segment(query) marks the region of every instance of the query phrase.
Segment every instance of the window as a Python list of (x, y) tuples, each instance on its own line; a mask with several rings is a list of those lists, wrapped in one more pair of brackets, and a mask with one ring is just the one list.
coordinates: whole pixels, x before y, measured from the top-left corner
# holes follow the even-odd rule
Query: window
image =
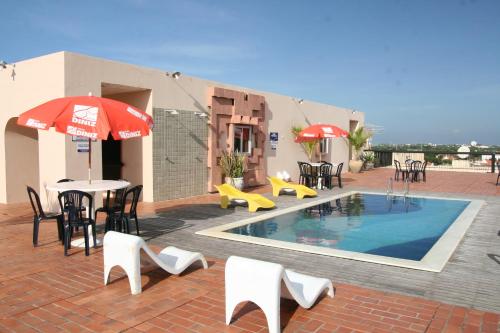
[(329, 150), (329, 139), (323, 138), (325, 139), (321, 139), (320, 144), (320, 153), (323, 154), (328, 154)]
[(251, 154), (252, 144), (252, 126), (234, 126), (234, 151), (239, 152)]

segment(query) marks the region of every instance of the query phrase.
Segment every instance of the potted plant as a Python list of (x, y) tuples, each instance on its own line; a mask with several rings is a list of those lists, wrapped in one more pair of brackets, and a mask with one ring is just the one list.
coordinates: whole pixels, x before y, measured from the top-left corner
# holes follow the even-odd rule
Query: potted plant
[(365, 130), (364, 127), (360, 127), (355, 130), (350, 132), (347, 138), (349, 142), (353, 149), (353, 154), (352, 158), (349, 162), (349, 166), (350, 170), (354, 173), (359, 173), (363, 165), (363, 161), (360, 159), (363, 147), (372, 135), (370, 132)]
[(229, 184), (240, 190), (242, 190), (244, 186), (244, 173), (246, 170), (245, 160), (246, 158), (245, 154), (236, 152), (228, 152), (230, 153), (224, 151), (220, 160), (220, 165), (225, 178), (225, 183)]
[(361, 159), (364, 163), (364, 169), (366, 170), (370, 170), (374, 168), (375, 160), (375, 154), (372, 152), (364, 152), (361, 157)]

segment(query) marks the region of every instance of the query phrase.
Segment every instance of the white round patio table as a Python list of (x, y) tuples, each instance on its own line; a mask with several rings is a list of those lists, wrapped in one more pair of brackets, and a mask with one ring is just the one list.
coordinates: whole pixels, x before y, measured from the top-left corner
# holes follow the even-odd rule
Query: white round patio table
[[(59, 183), (49, 184), (46, 187), (47, 190), (61, 192), (71, 190), (76, 190), (89, 193), (92, 198), (92, 210), (90, 213), (87, 209), (87, 215), (95, 219), (95, 192), (110, 191), (128, 187), (131, 183), (121, 180), (92, 180), (89, 184), (89, 180), (76, 180), (72, 181)], [(85, 247), (84, 237), (72, 241), (71, 245), (75, 247)], [(91, 226), (89, 226), (89, 237), (90, 239), (89, 246), (93, 246), (93, 239), (91, 236)], [(102, 240), (97, 238), (96, 239), (96, 245), (98, 246), (102, 245)]]

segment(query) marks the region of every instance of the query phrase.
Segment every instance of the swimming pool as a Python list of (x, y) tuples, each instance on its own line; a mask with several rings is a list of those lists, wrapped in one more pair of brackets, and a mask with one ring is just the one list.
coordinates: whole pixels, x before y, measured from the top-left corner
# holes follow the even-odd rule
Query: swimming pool
[(427, 196), (387, 196), (381, 193), (352, 191), (333, 196), (301, 202), (295, 206), (262, 213), (257, 216), (195, 232), (197, 234), (230, 240), (311, 253), (416, 269), (438, 272), (442, 270), (482, 206), (483, 200), (456, 199)]

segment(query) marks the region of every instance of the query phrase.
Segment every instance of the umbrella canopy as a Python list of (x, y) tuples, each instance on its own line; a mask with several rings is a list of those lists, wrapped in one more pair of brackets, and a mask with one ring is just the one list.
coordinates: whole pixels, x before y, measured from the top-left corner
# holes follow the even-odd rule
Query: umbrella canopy
[(111, 99), (93, 96), (75, 96), (55, 99), (40, 105), (21, 114), (17, 121), (19, 125), (46, 130), (54, 126), (57, 132), (89, 138), (89, 182), (90, 180), (91, 158), (91, 148), (90, 139), (96, 139), (107, 140), (109, 133), (116, 141), (136, 137), (147, 136), (153, 127), (152, 117), (143, 111), (125, 103)]
[(295, 140), (297, 142), (304, 142), (327, 138), (347, 137), (349, 133), (346, 131), (338, 127), (333, 125), (321, 124), (316, 124), (318, 125), (313, 125), (302, 130), (297, 136)]
[(51, 127), (55, 127), (56, 131), (72, 135), (87, 137), (90, 139), (97, 139), (106, 140), (110, 132), (115, 140), (127, 139), (132, 137), (147, 136), (150, 130), (153, 126), (153, 121), (151, 117), (143, 111), (139, 109), (122, 102), (110, 99), (92, 96), (77, 96), (54, 99), (38, 106), (21, 114), (18, 119), (17, 124), (34, 128), (47, 130)]

